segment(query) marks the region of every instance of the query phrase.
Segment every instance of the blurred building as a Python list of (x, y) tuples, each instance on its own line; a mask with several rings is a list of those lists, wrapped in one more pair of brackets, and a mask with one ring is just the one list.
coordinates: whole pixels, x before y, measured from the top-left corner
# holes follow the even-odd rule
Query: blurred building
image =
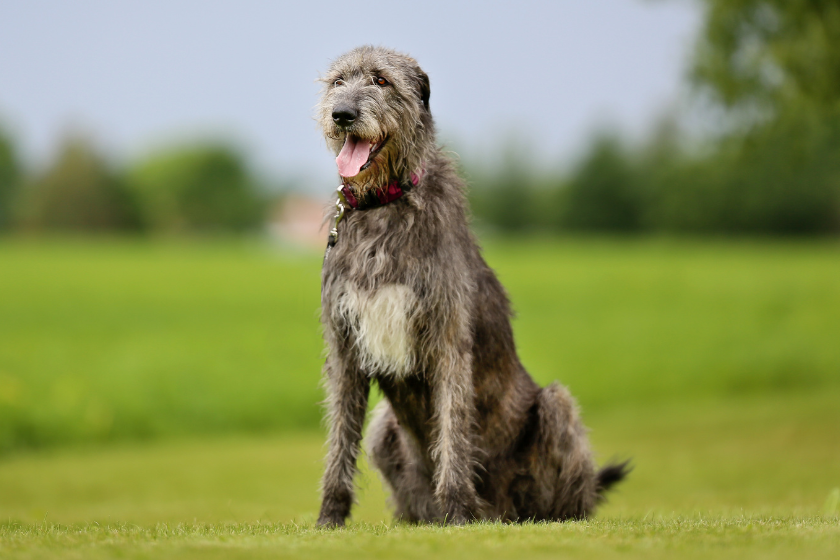
[(327, 206), (322, 200), (298, 194), (291, 194), (282, 198), (270, 215), (268, 226), (269, 231), (274, 238), (285, 244), (313, 250), (322, 250), (326, 243), (328, 227), (327, 222), (324, 218), (327, 213)]

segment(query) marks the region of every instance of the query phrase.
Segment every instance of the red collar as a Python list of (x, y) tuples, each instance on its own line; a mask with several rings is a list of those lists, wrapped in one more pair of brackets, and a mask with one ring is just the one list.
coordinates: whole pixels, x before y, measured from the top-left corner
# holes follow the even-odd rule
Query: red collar
[(425, 170), (421, 170), (417, 173), (411, 173), (411, 185), (400, 186), (397, 180), (392, 181), (383, 187), (371, 189), (367, 191), (361, 200), (357, 199), (352, 190), (346, 183), (342, 185), (341, 191), (350, 207), (354, 209), (363, 210), (385, 205), (402, 197), (405, 193), (418, 184)]

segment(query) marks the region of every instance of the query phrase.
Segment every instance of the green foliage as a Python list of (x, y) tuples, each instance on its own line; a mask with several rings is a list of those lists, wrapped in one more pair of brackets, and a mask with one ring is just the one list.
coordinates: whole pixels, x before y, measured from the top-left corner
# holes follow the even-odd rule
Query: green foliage
[(614, 137), (596, 137), (581, 160), (569, 174), (540, 182), (529, 168), (513, 161), (494, 178), (473, 180), (471, 198), (477, 221), (510, 230), (539, 229), (624, 232), (645, 231), (739, 234), (831, 234), (840, 230), (840, 115), (818, 114), (809, 110), (789, 111), (779, 118), (752, 128), (748, 132), (723, 138), (711, 149), (690, 153), (682, 149), (680, 139), (666, 130), (635, 151)]
[(12, 215), (12, 204), (17, 193), (21, 170), (17, 158), (11, 138), (0, 128), (0, 231), (8, 229)]
[(19, 220), (23, 228), (30, 230), (85, 231), (128, 230), (137, 228), (138, 220), (134, 203), (118, 174), (108, 167), (102, 158), (82, 138), (70, 138), (62, 145), (57, 159), (49, 169), (20, 192)]
[[(190, 434), (318, 428), (322, 345), (318, 322), (320, 254), (298, 257), (278, 255), (267, 246), (120, 242), (50, 244), (6, 241), (0, 247), (0, 444), (2, 450)], [(834, 311), (840, 307), (838, 248), (834, 244), (767, 242), (729, 246), (713, 243), (630, 241), (488, 241), (487, 260), (498, 271), (519, 316), (514, 326), (523, 362), (542, 384), (557, 378), (568, 384), (587, 411), (630, 403), (667, 402), (682, 395), (739, 396), (838, 387), (840, 325)]]
[[(752, 126), (731, 134), (714, 154), (693, 163), (697, 179), (687, 181), (689, 197), (681, 206), (701, 208), (706, 217), (694, 221), (701, 229), (781, 233), (832, 232), (840, 231), (840, 147), (840, 4), (831, 0), (706, 0), (706, 22), (695, 55), (694, 75), (696, 82), (731, 110), (730, 115)], [(672, 226), (681, 220), (676, 214), (666, 219)], [(680, 194), (671, 192), (666, 197), (678, 198)]]
[(0, 132), (0, 230), (14, 226), (27, 231), (81, 231), (88, 232), (148, 230), (173, 233), (216, 232), (240, 232), (258, 227), (262, 223), (268, 198), (260, 194), (258, 182), (240, 154), (221, 144), (200, 145), (174, 149), (159, 153), (133, 166), (128, 172), (110, 167), (87, 140), (79, 137), (68, 138), (59, 149), (56, 159), (42, 172), (32, 177), (24, 177), (17, 161), (12, 139)]
[(579, 162), (567, 173), (545, 182), (547, 190), (531, 189), (520, 196), (520, 186), (533, 183), (533, 171), (517, 162), (506, 162), (499, 174), (505, 181), (474, 180), (473, 204), (478, 221), (515, 229), (541, 228), (598, 231), (657, 231), (738, 234), (830, 234), (840, 230), (840, 103), (840, 5), (835, 0), (706, 0), (706, 22), (694, 57), (694, 83), (727, 108), (727, 131), (713, 146), (688, 151), (682, 147), (689, 144), (671, 129), (633, 150), (614, 137), (600, 136), (591, 141)]
[(467, 177), (472, 214), (477, 217), (481, 226), (488, 226), (505, 231), (518, 231), (532, 229), (544, 224), (539, 212), (541, 207), (540, 190), (537, 185), (538, 181), (532, 171), (533, 165), (528, 162), (524, 154), (509, 146), (504, 151), (498, 162), (485, 162), (467, 167), (463, 171)]
[(706, 17), (701, 39), (696, 52), (694, 73), (697, 82), (711, 89), (720, 100), (730, 106), (745, 106), (779, 112), (792, 104), (805, 104), (821, 110), (835, 111), (840, 103), (840, 7), (835, 0), (705, 0)]
[(643, 162), (647, 181), (646, 227), (653, 230), (734, 233), (783, 234), (822, 234), (840, 231), (840, 160), (836, 156), (840, 147), (840, 119), (816, 119), (812, 113), (783, 118), (753, 129), (747, 134), (724, 139), (711, 153), (697, 156), (673, 155), (669, 158), (652, 158)]
[(175, 232), (241, 231), (258, 227), (263, 216), (256, 183), (243, 158), (238, 152), (221, 145), (201, 145), (162, 152), (133, 167), (128, 173), (130, 187), (139, 200), (144, 222), (150, 228), (156, 231)]
[(563, 195), (565, 199), (561, 224), (572, 230), (631, 231), (639, 229), (640, 223), (641, 205), (639, 183), (633, 163), (617, 138), (604, 136), (596, 139), (584, 159), (573, 172)]

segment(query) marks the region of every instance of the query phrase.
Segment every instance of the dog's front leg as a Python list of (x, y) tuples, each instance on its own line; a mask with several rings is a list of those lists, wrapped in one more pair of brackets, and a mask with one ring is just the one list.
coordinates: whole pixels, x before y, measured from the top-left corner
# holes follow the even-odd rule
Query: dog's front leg
[(328, 452), (322, 484), (322, 503), (318, 522), (318, 526), (343, 526), (354, 501), (354, 477), (365, 415), (369, 394), (370, 382), (363, 373), (340, 358), (332, 356), (327, 360), (326, 373), (326, 384), (329, 427)]
[(435, 495), (446, 523), (463, 524), (474, 517), (478, 500), (474, 484), (474, 455), (472, 434), (474, 414), (474, 393), (471, 372), (472, 360), (470, 352), (453, 352), (442, 359), (435, 373), (433, 392), (435, 423), (435, 436), (432, 456), (435, 463)]

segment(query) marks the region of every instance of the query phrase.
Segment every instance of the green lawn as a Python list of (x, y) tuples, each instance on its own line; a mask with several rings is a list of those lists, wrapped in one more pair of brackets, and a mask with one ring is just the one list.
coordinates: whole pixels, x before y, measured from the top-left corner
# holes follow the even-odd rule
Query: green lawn
[(599, 458), (632, 457), (637, 468), (594, 519), (577, 523), (517, 526), (480, 525), (463, 528), (393, 526), (378, 478), (365, 470), (353, 524), (347, 530), (325, 533), (313, 529), (323, 444), (317, 404), (321, 346), (317, 318), (320, 255), (290, 254), (257, 242), (173, 242), (129, 240), (23, 241), (0, 240), (0, 558), (333, 557), (626, 557), (836, 558), (840, 552), (840, 246), (835, 242), (636, 240), (582, 239), (487, 241), (487, 257), (507, 286), (518, 315), (514, 325), (523, 361), (543, 384), (558, 377), (578, 396)]
[(0, 528), (0, 538), (8, 537), (7, 558), (203, 558), (414, 558), (502, 559), (597, 558), (690, 558), (772, 559), (787, 560), (792, 558), (835, 559), (840, 551), (840, 529), (836, 520), (820, 518), (759, 518), (743, 516), (727, 519), (694, 516), (689, 518), (599, 520), (561, 524), (534, 524), (523, 526), (506, 526), (490, 523), (457, 528), (431, 527), (412, 528), (377, 525), (359, 525), (346, 530), (330, 532), (296, 524), (162, 525), (152, 527), (91, 525), (75, 527), (42, 526), (27, 528)]
[(322, 349), (317, 318), (319, 299), (319, 260), (317, 255), (296, 256), (276, 253), (268, 246), (247, 243), (193, 244), (99, 241), (70, 243), (0, 243), (0, 448), (41, 447), (74, 442), (153, 438), (165, 435), (316, 428), (320, 420), (318, 383)]
[[(0, 241), (0, 451), (81, 442), (153, 438), (172, 435), (317, 429), (320, 417), (318, 384), (322, 350), (318, 321), (320, 254), (288, 254), (258, 242), (188, 243), (133, 241)], [(587, 412), (629, 403), (657, 403), (675, 399), (822, 390), (840, 385), (840, 245), (835, 242), (725, 242), (588, 240), (558, 239), (488, 243), (487, 258), (507, 286), (518, 315), (514, 326), (524, 363), (542, 384), (557, 378), (569, 386)]]
[(466, 529), (394, 526), (387, 512), (383, 491), (375, 474), (363, 470), (359, 502), (349, 529), (327, 535), (312, 528), (318, 505), (317, 487), (324, 440), (319, 434), (233, 437), (71, 449), (14, 455), (0, 464), (0, 528), (0, 558), (193, 557), (336, 557), (353, 550), (363, 557), (425, 557), (437, 553), (469, 558), (494, 557), (672, 557), (835, 557), (840, 548), (840, 467), (839, 392), (749, 398), (698, 400), (690, 403), (629, 407), (588, 415), (594, 446), (601, 456), (633, 454), (636, 469), (593, 520), (578, 523), (517, 526), (483, 525)]

